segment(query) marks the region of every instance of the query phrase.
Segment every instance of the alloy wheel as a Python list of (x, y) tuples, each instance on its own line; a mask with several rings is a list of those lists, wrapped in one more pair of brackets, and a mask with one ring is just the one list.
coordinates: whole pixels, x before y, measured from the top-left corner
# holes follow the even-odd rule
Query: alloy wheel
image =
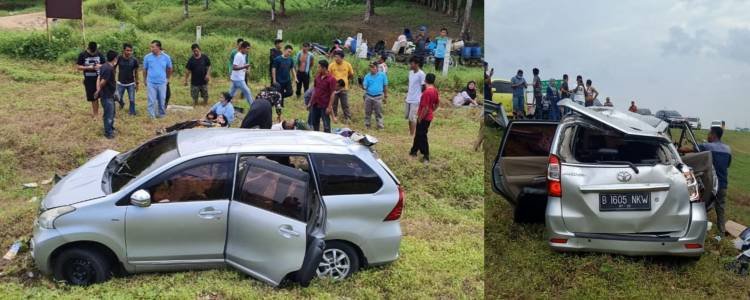
[(317, 269), (317, 274), (319, 278), (328, 278), (336, 280), (340, 280), (345, 278), (348, 276), (351, 269), (351, 261), (349, 256), (345, 252), (340, 249), (331, 248), (324, 251), (322, 260)]

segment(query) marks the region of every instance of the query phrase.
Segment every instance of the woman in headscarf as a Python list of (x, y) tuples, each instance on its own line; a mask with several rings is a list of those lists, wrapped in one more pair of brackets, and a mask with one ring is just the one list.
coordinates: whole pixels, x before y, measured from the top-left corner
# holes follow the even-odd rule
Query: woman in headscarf
[(469, 81), (465, 89), (458, 93), (453, 99), (453, 105), (457, 107), (464, 106), (477, 106), (478, 104), (476, 100), (477, 94), (476, 85), (476, 81)]

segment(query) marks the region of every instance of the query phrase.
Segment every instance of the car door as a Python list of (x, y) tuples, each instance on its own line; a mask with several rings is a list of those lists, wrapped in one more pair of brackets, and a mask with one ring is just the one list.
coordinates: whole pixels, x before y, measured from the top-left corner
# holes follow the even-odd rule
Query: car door
[(281, 163), (261, 158), (249, 157), (244, 159), (239, 167), (234, 199), (230, 204), (225, 257), (228, 264), (249, 275), (273, 285), (279, 285), (288, 274), (296, 273), (296, 280), (305, 286), (312, 279), (320, 262), (325, 245), (323, 231), (325, 214), (323, 206), (319, 206), (315, 213), (310, 212), (311, 207), (310, 202), (314, 197), (310, 184), (310, 174)]
[(128, 261), (133, 264), (154, 265), (223, 262), (223, 256), (226, 233), (228, 207), (234, 175), (235, 155), (216, 155), (193, 159), (171, 168), (154, 177), (136, 190), (144, 189), (151, 194), (151, 205), (147, 207), (129, 205), (126, 210), (125, 231)]
[[(493, 166), (493, 189), (507, 200), (523, 210), (529, 208), (533, 212), (521, 211), (516, 210), (516, 221), (523, 221), (532, 215), (535, 220), (543, 211), (543, 205), (546, 201), (546, 183), (547, 167), (550, 149), (558, 124), (557, 122), (524, 120), (516, 120), (510, 122), (503, 135), (502, 141)], [(531, 204), (536, 207), (531, 208), (525, 204)]]

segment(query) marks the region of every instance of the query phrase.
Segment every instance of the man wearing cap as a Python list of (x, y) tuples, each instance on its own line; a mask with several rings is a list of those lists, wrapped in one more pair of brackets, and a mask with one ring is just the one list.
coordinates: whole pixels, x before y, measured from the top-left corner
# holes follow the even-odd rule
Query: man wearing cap
[(365, 91), (365, 127), (369, 129), (370, 125), (371, 117), (374, 111), (378, 130), (384, 129), (384, 126), (382, 112), (382, 105), (386, 103), (387, 99), (387, 89), (388, 81), (387, 76), (383, 73), (378, 71), (378, 64), (374, 62), (370, 64), (370, 72), (363, 78), (363, 87)]
[(222, 96), (218, 102), (212, 106), (209, 112), (213, 112), (217, 115), (223, 115), (229, 125), (226, 125), (229, 127), (234, 120), (235, 114), (234, 108), (231, 102), (232, 96), (226, 92), (222, 92)]

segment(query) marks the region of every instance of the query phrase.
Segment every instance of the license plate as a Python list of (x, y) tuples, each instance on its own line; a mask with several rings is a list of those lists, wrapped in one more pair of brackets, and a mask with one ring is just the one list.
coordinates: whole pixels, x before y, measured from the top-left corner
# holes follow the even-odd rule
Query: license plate
[(651, 210), (650, 193), (603, 193), (599, 195), (599, 211), (646, 211)]

